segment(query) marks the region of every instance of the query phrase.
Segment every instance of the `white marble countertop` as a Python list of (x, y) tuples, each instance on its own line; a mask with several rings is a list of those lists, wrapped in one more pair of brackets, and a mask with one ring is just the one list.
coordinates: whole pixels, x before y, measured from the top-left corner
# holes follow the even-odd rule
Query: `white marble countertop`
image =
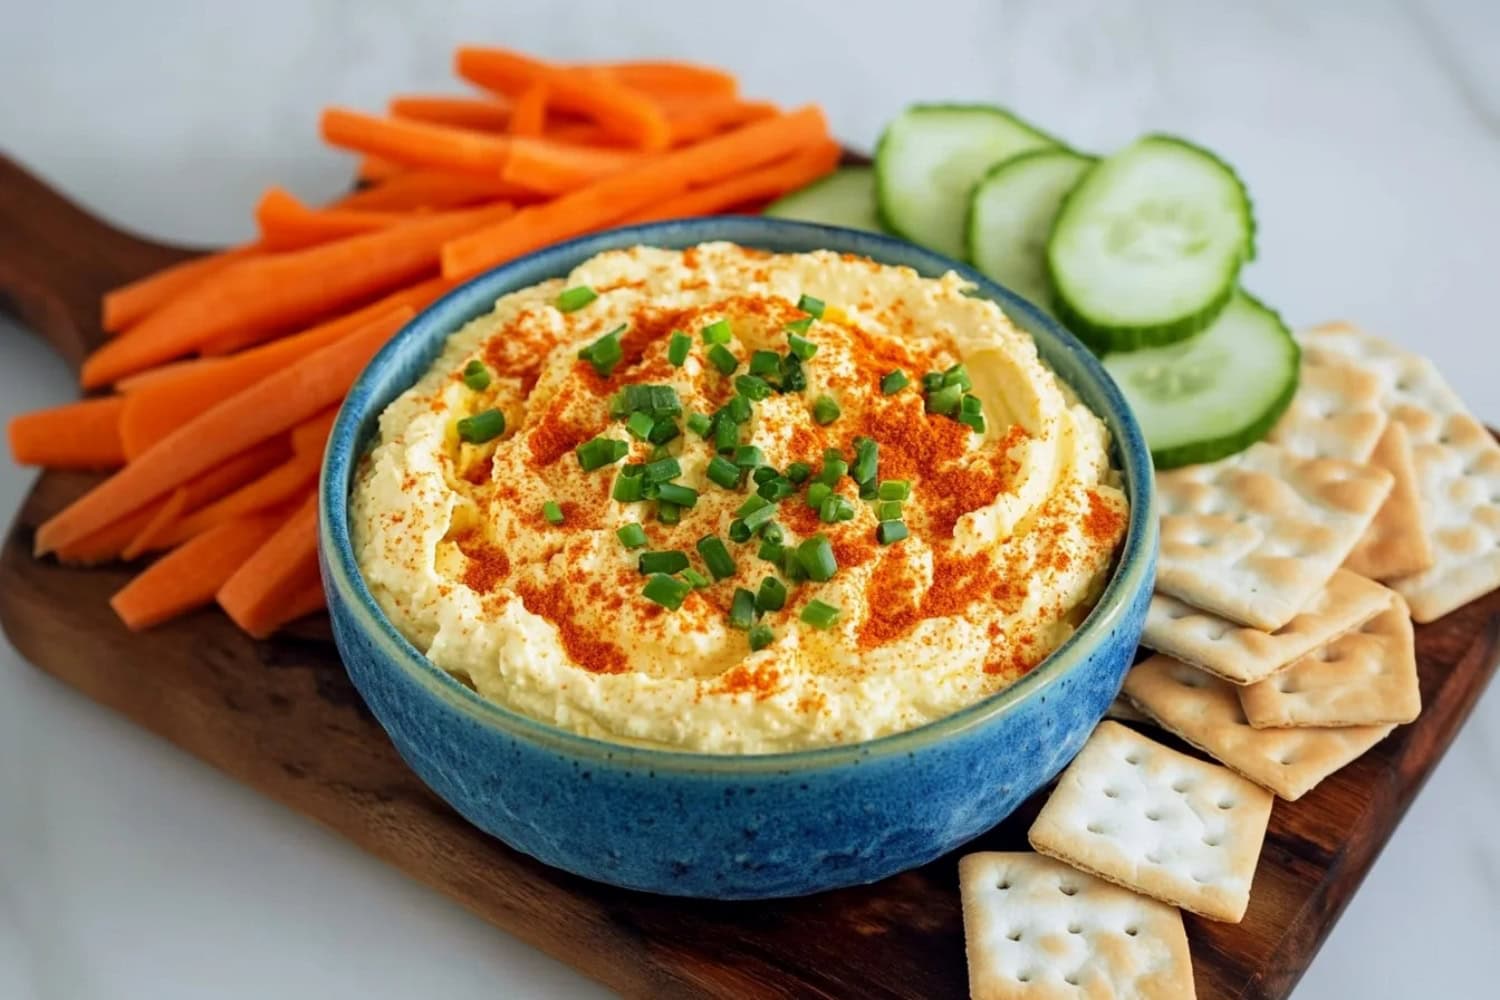
[[(489, 40), (566, 58), (675, 54), (735, 67), (748, 91), (788, 102), (821, 101), (843, 139), (868, 146), (886, 118), (912, 98), (1005, 102), (1084, 149), (1107, 149), (1145, 130), (1178, 131), (1219, 151), (1242, 171), (1256, 200), (1262, 247), (1246, 283), (1298, 325), (1340, 316), (1358, 320), (1432, 355), (1482, 417), (1500, 423), (1495, 295), (1500, 239), (1500, 11), (1494, 3), (1298, 2), (960, 2), (818, 3), (796, 0), (538, 4), (266, 1), (255, 4), (46, 2), (8, 9), (0, 57), (0, 145), (97, 211), (131, 228), (176, 240), (214, 243), (245, 237), (253, 198), (272, 181), (315, 199), (347, 183), (348, 163), (315, 142), (315, 113), (328, 102), (375, 108), (389, 92), (445, 88), (452, 44)], [(324, 832), (38, 674), (0, 642), (0, 998), (439, 997), (450, 998), (601, 996), (605, 991)], [(1477, 995), (1488, 990), (1500, 923), (1500, 690), (1489, 691), (1297, 990), (1299, 1000)], [(7, 324), (0, 328), (0, 417), (69, 398), (75, 390), (61, 364)], [(16, 508), (33, 475), (0, 461), (0, 516)]]

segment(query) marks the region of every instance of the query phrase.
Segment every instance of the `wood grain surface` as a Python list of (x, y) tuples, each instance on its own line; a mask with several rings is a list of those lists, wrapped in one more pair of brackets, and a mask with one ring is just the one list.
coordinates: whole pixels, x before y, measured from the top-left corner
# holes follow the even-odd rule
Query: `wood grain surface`
[[(881, 883), (792, 901), (732, 904), (680, 900), (615, 889), (550, 869), (473, 829), (422, 785), (399, 757), (344, 675), (323, 619), (266, 642), (247, 639), (216, 612), (202, 612), (142, 635), (129, 634), (109, 611), (107, 599), (129, 576), (124, 568), (76, 570), (30, 555), (34, 527), (94, 481), (88, 476), (47, 473), (28, 497), (0, 551), (0, 623), (20, 653), (44, 671), (453, 898), (493, 923), (631, 997), (838, 997), (941, 998), (967, 995), (954, 855)], [(1290, 992), (1496, 668), (1500, 592), (1416, 630), (1424, 713), (1295, 804), (1277, 801), (1246, 919), (1235, 927), (1188, 917), (1199, 998), (1282, 998)], [(101, 337), (96, 317), (100, 292), (190, 253), (133, 237), (94, 219), (0, 156), (0, 302), (75, 363)], [(1035, 799), (967, 849), (1019, 849), (1039, 803)]]

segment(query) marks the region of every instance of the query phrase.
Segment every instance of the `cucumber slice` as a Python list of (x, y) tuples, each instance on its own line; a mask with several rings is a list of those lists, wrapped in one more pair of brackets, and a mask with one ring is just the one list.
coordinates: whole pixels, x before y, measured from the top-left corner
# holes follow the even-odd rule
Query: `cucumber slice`
[(949, 256), (961, 258), (965, 251), (964, 225), (969, 197), (974, 185), (993, 164), (1032, 149), (1062, 145), (1054, 139), (1000, 108), (974, 105), (914, 105), (903, 112), (885, 130), (878, 144), (875, 160), (877, 199), (882, 220), (890, 231)]
[(768, 205), (762, 213), (767, 215), (877, 232), (883, 232), (876, 209), (874, 171), (871, 166), (840, 167), (832, 173), (798, 190), (787, 194)]
[(1206, 328), (1233, 295), (1242, 263), (1253, 254), (1253, 222), (1248, 194), (1231, 168), (1208, 151), (1171, 136), (1148, 136), (1093, 166), (1066, 198), (1055, 220), (1047, 248), (1047, 263), (1059, 318), (1099, 351), (1126, 350), (1175, 342)]
[(967, 217), (968, 256), (978, 270), (1042, 308), (1050, 308), (1052, 296), (1045, 258), (1047, 241), (1060, 204), (1096, 158), (1063, 148), (1047, 148), (1023, 153), (1004, 161), (989, 170), (973, 191)]
[(1299, 382), (1300, 349), (1279, 315), (1242, 290), (1237, 290), (1212, 325), (1196, 336), (1167, 346), (1106, 355), (1102, 363), (1123, 391), (1141, 425), (1158, 470), (1212, 461), (1240, 451), (1264, 437), (1289, 405)]

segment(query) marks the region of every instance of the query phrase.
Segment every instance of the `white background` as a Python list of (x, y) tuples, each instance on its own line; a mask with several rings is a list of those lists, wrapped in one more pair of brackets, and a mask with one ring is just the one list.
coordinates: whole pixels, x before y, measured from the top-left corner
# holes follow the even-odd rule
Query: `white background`
[[(326, 103), (375, 109), (390, 92), (446, 89), (452, 45), (486, 40), (565, 58), (677, 55), (722, 64), (740, 72), (747, 92), (791, 103), (818, 100), (846, 141), (868, 147), (890, 114), (912, 98), (1005, 102), (1083, 149), (1106, 150), (1147, 129), (1179, 132), (1214, 148), (1238, 167), (1256, 199), (1261, 251), (1246, 284), (1297, 324), (1350, 317), (1434, 356), (1482, 418), (1500, 423), (1495, 296), (1500, 253), (1500, 6), (1493, 2), (1073, 3), (911, 2), (423, 2), (13, 2), (0, 22), (0, 146), (118, 224), (167, 239), (212, 244), (246, 237), (257, 192), (275, 181), (310, 199), (333, 195), (349, 181), (349, 161), (316, 143), (316, 113)], [(603, 991), (302, 819), (254, 795), (30, 669), (0, 643), (0, 999), (443, 996), (448, 1000), (603, 995)], [(1489, 992), (1500, 918), (1500, 695), (1492, 690), (1417, 803), (1297, 992), (1299, 998), (1475, 996)], [(0, 416), (67, 399), (75, 391), (61, 363), (0, 319)], [(33, 474), (0, 463), (0, 517), (16, 508)]]

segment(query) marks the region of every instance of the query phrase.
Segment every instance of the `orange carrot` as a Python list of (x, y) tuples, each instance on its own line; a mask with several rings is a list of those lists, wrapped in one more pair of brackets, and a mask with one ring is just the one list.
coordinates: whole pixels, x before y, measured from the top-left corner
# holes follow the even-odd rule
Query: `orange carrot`
[(829, 140), (826, 122), (819, 108), (810, 107), (746, 125), (733, 131), (660, 156), (544, 204), (523, 209), (511, 219), (452, 239), (442, 249), (443, 274), (450, 278), (464, 278), (533, 249), (613, 223), (681, 193), (691, 186), (711, 184)]
[(289, 594), (278, 615), (272, 616), (268, 619), (269, 632), (274, 632), (283, 626), (303, 617), (326, 610), (327, 604), (325, 591), (321, 579), (314, 579)]
[(513, 140), (511, 153), (502, 170), (502, 180), (547, 194), (565, 193), (644, 161), (641, 154), (625, 150), (562, 144), (545, 138), (518, 137)]
[(339, 406), (333, 406), (293, 429), (291, 436), (292, 449), (297, 456), (309, 458), (316, 465), (320, 465), (327, 441), (338, 412)]
[(119, 380), (115, 385), (116, 391), (126, 394), (143, 390), (152, 386), (166, 383), (192, 372), (201, 370), (219, 363), (217, 359), (192, 358), (164, 364), (135, 374)]
[(589, 68), (600, 69), (627, 86), (657, 98), (676, 95), (708, 95), (732, 97), (738, 92), (738, 82), (733, 75), (715, 68), (675, 61), (626, 61), (597, 64)]
[(398, 214), (350, 209), (313, 210), (280, 187), (272, 187), (265, 192), (255, 208), (255, 216), (260, 232), (262, 245), (272, 252), (307, 247), (358, 234), (376, 231), (410, 219)]
[(102, 327), (108, 333), (119, 333), (134, 324), (178, 294), (213, 274), (257, 251), (253, 244), (198, 256), (155, 272), (146, 277), (111, 290), (104, 295), (102, 307)]
[(286, 517), (276, 515), (257, 515), (230, 521), (193, 538), (156, 561), (111, 598), (111, 606), (129, 629), (138, 631), (166, 621), (212, 602), (217, 592), (241, 565), (272, 536)]
[(435, 272), (445, 241), (513, 214), (513, 207), (502, 203), (415, 219), (406, 224), (302, 250), (250, 258), (232, 266), (181, 295), (143, 321), (130, 335), (109, 341), (85, 361), (81, 376), (85, 387), (97, 387), (177, 357), (213, 339), (239, 331), (271, 333), (324, 316)]
[(542, 137), (558, 143), (576, 146), (587, 146), (607, 149), (620, 147), (617, 140), (594, 123), (580, 120), (548, 121)]
[(388, 102), (388, 111), (392, 117), (482, 131), (502, 132), (507, 129), (513, 112), (509, 101), (497, 95), (482, 97), (435, 95), (398, 95)]
[(164, 496), (66, 545), (59, 546), (55, 553), (59, 561), (66, 565), (88, 566), (97, 565), (119, 559), (124, 550), (156, 514), (166, 501)]
[(677, 146), (699, 141), (727, 129), (774, 116), (779, 112), (777, 106), (767, 101), (746, 101), (733, 98), (720, 97), (703, 100), (675, 100), (663, 101), (663, 107), (668, 116), (672, 145)]
[(310, 579), (317, 567), (317, 497), (312, 493), (280, 528), (250, 556), (220, 588), (216, 596), (217, 601), (242, 630), (257, 638), (263, 638), (281, 623), (302, 584)]
[(363, 182), (374, 183), (386, 180), (400, 175), (410, 169), (406, 164), (377, 155), (365, 155), (358, 160), (355, 171), (356, 179)]
[(76, 541), (108, 523), (119, 511), (133, 511), (232, 455), (290, 429), (342, 398), (359, 372), (384, 342), (415, 314), (409, 305), (375, 320), (270, 375), (194, 417), (37, 529), (35, 548), (40, 555)]
[(435, 170), (414, 169), (367, 188), (350, 194), (332, 204), (330, 208), (341, 209), (385, 211), (435, 210), (459, 208), (477, 203), (502, 200), (515, 201), (536, 201), (536, 193), (502, 181), (498, 177), (488, 178)]
[(119, 432), (127, 455), (133, 459), (176, 431), (180, 426), (238, 392), (307, 355), (346, 336), (350, 332), (403, 306), (421, 308), (448, 286), (439, 278), (390, 295), (372, 304), (299, 333), (262, 346), (127, 395)]
[(124, 397), (112, 396), (81, 401), (20, 414), (11, 419), (8, 430), (11, 453), (17, 463), (59, 469), (99, 469), (114, 468), (123, 464), (126, 455), (120, 429), (125, 403)]
[(540, 81), (530, 85), (519, 94), (515, 102), (508, 130), (512, 136), (541, 136), (545, 128), (550, 90), (546, 82)]
[(246, 515), (278, 506), (302, 495), (315, 484), (319, 473), (321, 452), (312, 456), (295, 452), (291, 458), (234, 491), (176, 520), (160, 536), (160, 541), (167, 546), (174, 545), (227, 521)]
[(188, 502), (188, 493), (184, 487), (179, 487), (167, 496), (165, 500), (141, 529), (125, 547), (121, 553), (121, 558), (127, 561), (135, 559), (146, 552), (158, 547), (158, 542), (166, 533), (170, 526), (179, 520)]
[(322, 137), (330, 144), (381, 157), (411, 166), (429, 167), (498, 177), (509, 149), (506, 137), (481, 133), (471, 130), (408, 120), (381, 118), (339, 108), (329, 108), (323, 112), (320, 122)]
[(664, 114), (650, 98), (620, 83), (607, 73), (588, 69), (577, 70), (556, 66), (504, 49), (461, 47), (456, 54), (456, 67), (460, 76), (482, 87), (515, 97), (536, 83), (545, 83), (549, 89), (549, 104), (559, 110), (576, 113), (588, 118), (618, 137), (648, 151), (665, 149), (671, 139)]
[(633, 224), (720, 213), (727, 210), (765, 201), (801, 187), (830, 172), (838, 163), (841, 153), (839, 144), (829, 141), (798, 152), (787, 158), (706, 187), (695, 189), (653, 205), (629, 218), (626, 222)]

